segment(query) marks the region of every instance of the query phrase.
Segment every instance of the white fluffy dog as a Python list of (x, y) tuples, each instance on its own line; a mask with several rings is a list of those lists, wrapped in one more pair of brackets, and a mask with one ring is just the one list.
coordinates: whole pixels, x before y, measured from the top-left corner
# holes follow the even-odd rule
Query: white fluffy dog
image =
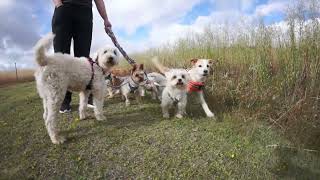
[(188, 84), (188, 92), (191, 93), (196, 93), (205, 112), (208, 118), (209, 117), (214, 117), (214, 115), (208, 107), (208, 106), (204, 98), (203, 91), (205, 84), (206, 81), (210, 73), (211, 68), (212, 64), (217, 61), (215, 61), (210, 59), (192, 59), (191, 62), (193, 66), (192, 67), (188, 72), (190, 76), (190, 80)]
[(44, 111), (43, 116), (48, 133), (53, 144), (60, 144), (64, 142), (65, 138), (59, 134), (56, 128), (58, 112), (67, 90), (77, 91), (80, 92), (80, 104), (79, 109), (80, 119), (86, 119), (86, 112), (88, 96), (92, 91), (95, 108), (94, 111), (97, 120), (103, 120), (106, 118), (103, 114), (103, 105), (105, 84), (104, 73), (105, 72), (118, 63), (119, 59), (117, 50), (113, 48), (103, 48), (99, 50), (94, 58), (94, 61), (89, 61), (89, 59), (84, 57), (78, 58), (72, 56), (68, 54), (55, 53), (51, 55), (46, 55), (46, 50), (51, 46), (54, 36), (53, 34), (49, 34), (38, 42), (35, 47), (35, 60), (39, 66), (36, 71), (35, 75), (38, 92), (43, 101), (43, 105)]
[(153, 62), (160, 72), (164, 74), (166, 78), (166, 85), (162, 93), (161, 104), (163, 115), (164, 118), (168, 118), (170, 117), (169, 112), (169, 110), (172, 106), (177, 105), (178, 109), (176, 116), (178, 118), (182, 118), (185, 113), (186, 113), (187, 97), (187, 85), (189, 77), (188, 72), (184, 69), (170, 69), (163, 66), (158, 62), (157, 58), (153, 58)]

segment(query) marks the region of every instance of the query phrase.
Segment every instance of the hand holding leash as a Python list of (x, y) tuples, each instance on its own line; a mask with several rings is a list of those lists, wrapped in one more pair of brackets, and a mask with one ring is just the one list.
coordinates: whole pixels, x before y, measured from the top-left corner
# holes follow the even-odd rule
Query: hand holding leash
[(128, 62), (128, 63), (132, 65), (136, 63), (135, 60), (131, 59), (123, 49), (118, 42), (111, 28), (112, 27), (106, 27), (105, 30), (108, 35), (111, 39), (114, 44), (118, 49), (120, 52)]
[(109, 20), (107, 18), (105, 21), (104, 19), (104, 24), (106, 32), (107, 32), (108, 27), (109, 28), (112, 28), (112, 26)]

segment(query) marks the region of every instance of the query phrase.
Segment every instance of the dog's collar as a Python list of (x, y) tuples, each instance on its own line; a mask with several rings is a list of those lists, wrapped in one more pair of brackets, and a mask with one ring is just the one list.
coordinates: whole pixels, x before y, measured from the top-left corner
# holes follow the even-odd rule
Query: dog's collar
[(204, 82), (190, 81), (189, 82), (187, 88), (189, 93), (190, 92), (198, 92), (203, 91), (204, 87), (205, 87), (205, 83)]
[(91, 78), (89, 82), (86, 87), (86, 90), (90, 90), (92, 89), (92, 85), (94, 77), (94, 64), (95, 64), (100, 68), (101, 68), (102, 73), (105, 74), (104, 70), (103, 69), (98, 63), (97, 58), (94, 62), (92, 58), (88, 57), (87, 60), (90, 64), (91, 66)]

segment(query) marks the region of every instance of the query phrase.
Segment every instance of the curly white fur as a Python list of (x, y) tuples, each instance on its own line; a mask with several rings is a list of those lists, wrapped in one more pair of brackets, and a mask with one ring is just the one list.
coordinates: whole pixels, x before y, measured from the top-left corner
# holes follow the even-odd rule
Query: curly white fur
[(67, 54), (55, 53), (51, 55), (46, 54), (46, 50), (52, 43), (54, 36), (52, 33), (39, 40), (35, 47), (35, 59), (38, 65), (39, 65), (35, 73), (37, 88), (39, 94), (43, 101), (43, 105), (44, 111), (43, 116), (48, 133), (51, 139), (52, 143), (57, 144), (63, 143), (65, 140), (64, 136), (59, 135), (56, 128), (58, 112), (64, 98), (66, 91), (68, 90), (80, 92), (80, 104), (79, 109), (80, 119), (86, 119), (86, 112), (88, 96), (92, 91), (93, 96), (93, 100), (95, 107), (94, 112), (97, 120), (104, 120), (105, 118), (103, 114), (103, 98), (105, 86), (103, 71), (107, 71), (119, 62), (118, 53), (115, 48), (106, 47), (99, 50), (96, 54), (94, 59), (96, 59), (99, 65), (94, 64), (94, 78), (92, 82), (92, 90), (87, 90), (86, 88), (91, 78), (92, 73), (90, 64), (85, 57), (77, 58)]

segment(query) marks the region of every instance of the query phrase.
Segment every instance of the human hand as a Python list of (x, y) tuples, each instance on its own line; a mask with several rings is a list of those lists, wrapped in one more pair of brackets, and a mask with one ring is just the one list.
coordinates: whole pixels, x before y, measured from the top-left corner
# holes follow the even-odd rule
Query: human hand
[(107, 19), (105, 19), (104, 22), (104, 26), (105, 30), (110, 29), (108, 28), (112, 28), (112, 26), (109, 20)]
[(55, 7), (58, 8), (64, 4), (61, 2), (59, 2), (55, 4)]

